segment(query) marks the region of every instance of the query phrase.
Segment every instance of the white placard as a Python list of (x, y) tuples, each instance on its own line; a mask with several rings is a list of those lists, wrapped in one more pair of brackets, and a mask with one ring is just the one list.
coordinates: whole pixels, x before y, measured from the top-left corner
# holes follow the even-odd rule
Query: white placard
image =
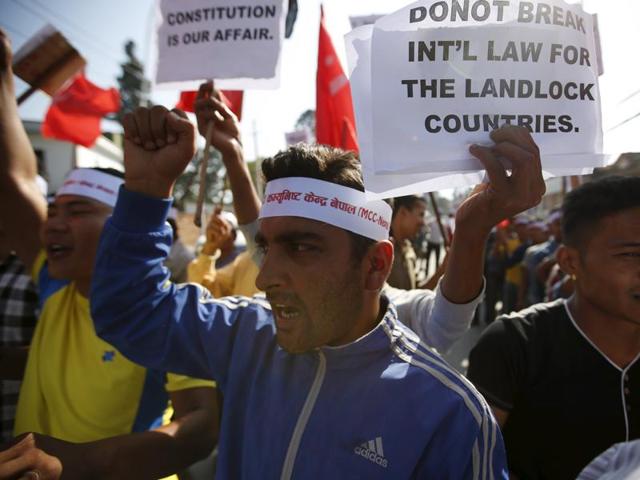
[(377, 15), (373, 15), (359, 16), (350, 16), (349, 18), (352, 30), (365, 25), (370, 25), (375, 23), (378, 19), (382, 17), (382, 15)]
[(594, 167), (603, 165), (600, 105), (592, 16), (582, 11), (581, 6), (559, 0), (535, 1), (500, 0), (421, 0), (378, 20), (373, 27), (371, 51), (371, 90), (367, 101), (371, 102), (373, 166), (376, 174), (459, 172), (476, 171), (482, 166), (467, 153), (471, 143), (490, 143), (489, 132), (498, 126), (509, 123), (529, 126), (543, 154), (543, 166), (546, 170)]
[(159, 0), (156, 34), (157, 55), (155, 84), (169, 84), (174, 87), (181, 82), (197, 82), (208, 79), (217, 79), (219, 87), (236, 89), (255, 88), (278, 88), (280, 53), (284, 32), (284, 0)]
[[(485, 172), (479, 170), (468, 172), (449, 172), (408, 174), (404, 173), (390, 174), (377, 174), (374, 169), (373, 161), (374, 157), (372, 133), (371, 90), (371, 42), (373, 31), (372, 24), (350, 31), (345, 37), (348, 65), (360, 152), (367, 197), (373, 199), (379, 199), (475, 185), (483, 181)], [(545, 178), (556, 176), (591, 174), (592, 168), (565, 168), (563, 169), (548, 169), (543, 172)]]

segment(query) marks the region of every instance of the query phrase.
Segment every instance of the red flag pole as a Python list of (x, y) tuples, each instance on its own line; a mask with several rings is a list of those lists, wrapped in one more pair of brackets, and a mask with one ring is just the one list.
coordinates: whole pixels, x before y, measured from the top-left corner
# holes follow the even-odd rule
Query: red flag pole
[(444, 240), (445, 249), (448, 249), (450, 244), (448, 235), (446, 233), (443, 226), (440, 213), (433, 192), (429, 192), (429, 195), (436, 218), (439, 229), (442, 236)]

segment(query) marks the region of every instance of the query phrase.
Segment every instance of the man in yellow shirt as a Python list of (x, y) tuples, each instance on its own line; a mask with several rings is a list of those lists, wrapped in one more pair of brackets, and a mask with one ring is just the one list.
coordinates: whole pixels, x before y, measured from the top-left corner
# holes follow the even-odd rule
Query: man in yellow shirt
[[(31, 346), (17, 410), (15, 433), (35, 432), (39, 447), (60, 459), (66, 478), (154, 479), (179, 471), (206, 455), (215, 445), (217, 426), (216, 398), (212, 383), (150, 370), (125, 359), (114, 347), (96, 337), (89, 309), (88, 295), (93, 273), (94, 258), (102, 228), (114, 205), (121, 179), (115, 170), (77, 169), (72, 171), (48, 208), (35, 183), (36, 159), (18, 115), (11, 66), (11, 50), (7, 37), (0, 31), (0, 194), (0, 218), (11, 238), (12, 246), (29, 269), (39, 287), (41, 313)], [(168, 398), (174, 409), (173, 421), (162, 426)]]
[(242, 229), (247, 229), (247, 250), (235, 257), (231, 263), (216, 270), (216, 261), (221, 253), (222, 245), (228, 242), (233, 237), (232, 233), (233, 227), (223, 216), (220, 211), (216, 211), (209, 220), (206, 231), (206, 240), (201, 252), (188, 266), (188, 282), (200, 283), (211, 292), (214, 297), (218, 298), (233, 295), (252, 296), (260, 291), (256, 288), (255, 281), (259, 271), (258, 262), (252, 257), (255, 252), (254, 237), (257, 230), (256, 222), (240, 227)]

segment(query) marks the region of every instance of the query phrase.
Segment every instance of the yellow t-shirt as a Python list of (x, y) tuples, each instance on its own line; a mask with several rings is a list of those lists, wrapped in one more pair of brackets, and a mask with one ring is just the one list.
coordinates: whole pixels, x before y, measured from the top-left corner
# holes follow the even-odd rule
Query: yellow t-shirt
[(212, 256), (201, 254), (188, 265), (188, 282), (199, 283), (209, 290), (215, 298), (238, 295), (251, 297), (260, 291), (255, 284), (259, 269), (249, 252), (245, 251), (236, 257), (233, 262), (217, 270), (215, 264), (216, 256)]
[(163, 414), (168, 406), (168, 391), (215, 385), (210, 381), (200, 380), (147, 369), (128, 360), (111, 345), (97, 337), (90, 314), (89, 300), (77, 292), (74, 284), (51, 279), (47, 273), (43, 254), (34, 265), (34, 279), (39, 288), (41, 309), (40, 317), (33, 337), (19, 398), (14, 429), (16, 434), (33, 431), (73, 442), (86, 442), (128, 433), (148, 430), (162, 425)]
[[(511, 267), (506, 270), (505, 278), (507, 282), (517, 285), (520, 285), (522, 281), (522, 265), (519, 263)], [(520, 239), (512, 237), (507, 240), (506, 250), (508, 255), (511, 255), (521, 244)]]

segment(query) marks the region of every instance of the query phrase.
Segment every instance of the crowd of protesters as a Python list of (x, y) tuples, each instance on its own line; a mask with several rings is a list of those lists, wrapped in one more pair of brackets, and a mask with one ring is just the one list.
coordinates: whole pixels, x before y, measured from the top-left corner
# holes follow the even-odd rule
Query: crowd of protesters
[[(632, 478), (640, 472), (640, 346), (640, 178), (615, 177), (583, 184), (541, 220), (527, 216), (545, 194), (539, 150), (527, 129), (507, 125), (491, 132), (492, 146), (471, 145), (470, 151), (485, 167), (489, 181), (475, 188), (453, 214), (425, 225), (428, 202), (420, 195), (375, 202), (366, 198), (359, 161), (355, 153), (318, 145), (295, 145), (262, 162), (265, 192), (261, 200), (245, 165), (238, 122), (211, 83), (201, 85), (196, 103), (197, 130), (182, 111), (142, 107), (124, 117), (124, 173), (109, 169), (75, 168), (48, 201), (38, 184), (36, 157), (17, 113), (9, 39), (0, 31), (0, 413), (0, 479), (117, 479), (196, 478), (192, 465), (215, 454), (215, 478), (563, 479)], [(209, 218), (203, 243), (194, 254), (182, 243), (171, 199), (173, 186), (194, 155), (197, 131), (221, 153), (233, 198), (233, 213), (216, 210)], [(441, 358), (468, 330), (475, 316), (487, 327), (470, 353), (467, 379)], [(374, 213), (376, 222), (351, 214), (358, 207)]]
[(487, 283), (486, 297), (481, 312), (484, 323), (489, 324), (501, 313), (506, 314), (523, 309), (535, 304), (560, 298), (568, 298), (572, 292), (572, 285), (558, 267), (555, 258), (556, 249), (562, 241), (562, 212), (557, 208), (550, 212), (545, 221), (521, 216), (505, 220), (496, 226), (489, 239), (485, 256), (485, 276)]

